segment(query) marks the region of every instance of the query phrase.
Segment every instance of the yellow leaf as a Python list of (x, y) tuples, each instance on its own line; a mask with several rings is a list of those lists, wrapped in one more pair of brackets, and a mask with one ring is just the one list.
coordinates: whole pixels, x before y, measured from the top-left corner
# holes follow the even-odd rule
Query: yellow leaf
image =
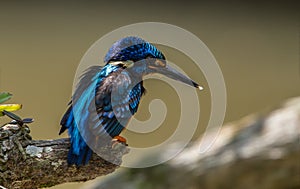
[(20, 104), (0, 104), (0, 112), (4, 110), (9, 111), (14, 111), (18, 110), (22, 108), (22, 105)]

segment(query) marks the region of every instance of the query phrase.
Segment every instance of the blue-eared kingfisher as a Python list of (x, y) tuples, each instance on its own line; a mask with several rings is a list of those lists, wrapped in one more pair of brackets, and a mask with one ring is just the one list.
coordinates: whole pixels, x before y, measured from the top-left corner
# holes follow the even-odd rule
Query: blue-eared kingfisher
[[(61, 121), (61, 128), (59, 134), (63, 133), (67, 128), (70, 138), (71, 146), (68, 154), (67, 161), (70, 165), (74, 164), (78, 166), (87, 164), (90, 159), (92, 154), (92, 150), (87, 144), (86, 140), (95, 140), (101, 144), (101, 137), (105, 134), (112, 138), (109, 139), (127, 143), (125, 139), (119, 135), (123, 131), (130, 119), (137, 111), (141, 98), (145, 92), (143, 85), (143, 77), (149, 74), (157, 73), (179, 81), (202, 90), (201, 86), (186, 76), (169, 66), (163, 53), (152, 44), (138, 37), (130, 36), (121, 39), (113, 44), (107, 53), (104, 59), (104, 66), (92, 66), (83, 74), (78, 84), (68, 108)], [(96, 114), (91, 112), (96, 110)], [(90, 107), (95, 107), (94, 110)]]

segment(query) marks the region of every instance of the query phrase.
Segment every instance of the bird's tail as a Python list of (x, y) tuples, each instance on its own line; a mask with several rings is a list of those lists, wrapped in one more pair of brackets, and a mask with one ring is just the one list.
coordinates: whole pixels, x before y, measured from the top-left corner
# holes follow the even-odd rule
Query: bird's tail
[(90, 159), (92, 154), (92, 150), (86, 145), (79, 150), (79, 154), (78, 155), (74, 153), (73, 145), (72, 144), (68, 153), (67, 161), (69, 165), (73, 165), (74, 164), (77, 166), (83, 165), (87, 164)]
[(90, 159), (92, 154), (92, 150), (89, 148), (80, 134), (75, 122), (72, 107), (71, 105), (63, 117), (61, 121), (62, 126), (60, 130), (59, 134), (63, 133), (67, 128), (69, 132), (70, 137), (71, 136), (70, 140), (71, 144), (68, 154), (67, 159), (67, 161), (69, 165), (73, 165), (74, 164), (78, 166), (87, 164)]

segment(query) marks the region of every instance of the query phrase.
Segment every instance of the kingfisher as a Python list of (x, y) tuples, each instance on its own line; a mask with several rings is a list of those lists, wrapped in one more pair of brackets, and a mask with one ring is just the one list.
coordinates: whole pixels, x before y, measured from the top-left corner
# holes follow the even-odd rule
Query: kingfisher
[(61, 128), (59, 134), (63, 133), (67, 128), (71, 145), (68, 154), (67, 161), (69, 165), (74, 164), (78, 166), (87, 164), (90, 159), (93, 152), (89, 141), (96, 141), (96, 143), (105, 143), (107, 137), (112, 141), (126, 143), (126, 139), (120, 136), (121, 133), (125, 128), (132, 116), (137, 112), (141, 98), (145, 93), (145, 89), (143, 85), (143, 77), (149, 74), (160, 74), (179, 81), (202, 90), (201, 86), (188, 77), (169, 66), (163, 53), (152, 44), (136, 36), (130, 36), (121, 39), (114, 43), (107, 53), (104, 58), (104, 66), (93, 66), (87, 69), (81, 78), (75, 90), (68, 108), (61, 121)]

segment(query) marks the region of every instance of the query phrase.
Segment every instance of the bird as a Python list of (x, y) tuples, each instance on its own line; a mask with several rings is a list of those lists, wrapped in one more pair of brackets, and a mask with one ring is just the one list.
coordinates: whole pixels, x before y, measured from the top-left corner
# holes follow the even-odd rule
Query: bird
[(67, 162), (70, 166), (74, 164), (77, 166), (86, 165), (89, 161), (93, 152), (87, 141), (96, 141), (96, 143), (107, 143), (103, 136), (107, 136), (112, 141), (126, 143), (126, 139), (120, 136), (121, 132), (125, 129), (131, 117), (137, 112), (141, 98), (145, 93), (145, 89), (143, 85), (143, 77), (150, 74), (160, 74), (199, 89), (204, 89), (201, 86), (188, 77), (169, 66), (163, 53), (153, 44), (137, 36), (127, 36), (115, 42), (108, 51), (104, 58), (104, 66), (92, 66), (86, 70), (81, 77), (70, 102), (67, 110), (60, 122), (61, 128), (58, 134), (62, 134), (66, 130), (68, 130), (71, 145), (67, 157)]

